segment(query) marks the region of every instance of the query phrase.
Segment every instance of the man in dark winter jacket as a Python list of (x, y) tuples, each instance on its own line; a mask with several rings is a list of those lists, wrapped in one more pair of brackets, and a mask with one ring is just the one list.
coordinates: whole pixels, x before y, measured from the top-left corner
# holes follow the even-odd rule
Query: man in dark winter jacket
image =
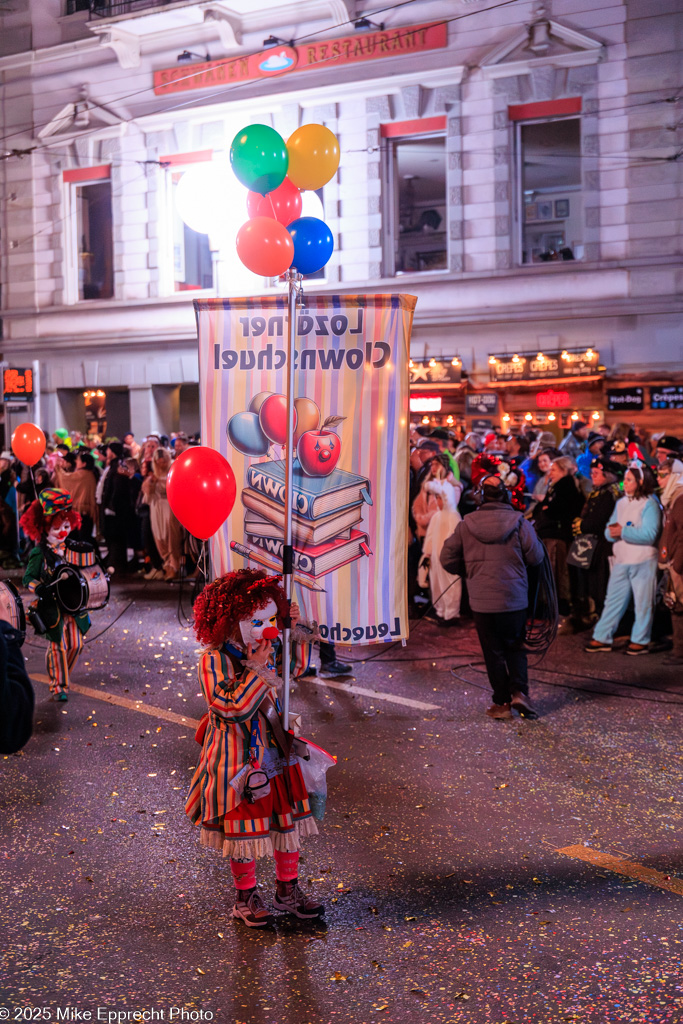
[(27, 674), (21, 650), (22, 635), (7, 622), (0, 620), (0, 754), (6, 755), (18, 752), (28, 741), (32, 734), (34, 705), (35, 701), (32, 685)]
[(510, 719), (512, 708), (525, 717), (537, 717), (528, 697), (527, 653), (522, 649), (525, 634), (528, 604), (528, 585), (527, 566), (540, 566), (544, 557), (544, 549), (533, 528), (523, 515), (511, 507), (508, 492), (499, 476), (489, 476), (481, 483), (482, 503), (478, 510), (465, 517), (446, 541), (441, 551), (441, 562), (446, 572), (466, 577), (470, 604), (493, 692), (493, 704), (485, 713), (493, 719)]

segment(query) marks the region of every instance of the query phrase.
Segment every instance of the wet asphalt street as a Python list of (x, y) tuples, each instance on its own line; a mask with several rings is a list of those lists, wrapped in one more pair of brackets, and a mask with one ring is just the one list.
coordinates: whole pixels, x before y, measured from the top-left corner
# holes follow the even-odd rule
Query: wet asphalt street
[[(406, 647), (364, 649), (375, 660), (357, 664), (341, 690), (314, 679), (299, 683), (291, 707), (304, 715), (304, 732), (339, 757), (330, 773), (326, 821), (305, 848), (300, 877), (327, 905), (327, 926), (280, 921), (272, 932), (251, 932), (231, 920), (232, 890), (228, 864), (202, 848), (182, 809), (198, 748), (192, 734), (203, 709), (195, 672), (197, 643), (178, 606), (178, 589), (136, 581), (115, 587), (110, 607), (93, 615), (92, 637), (73, 676), (74, 689), (67, 705), (48, 701), (42, 642), (29, 635), (25, 649), (37, 696), (35, 735), (21, 754), (1, 759), (0, 886), (0, 1020), (216, 1021), (222, 1024), (405, 1024), (679, 1024), (683, 1019), (683, 788), (683, 681), (680, 669), (662, 667), (662, 656), (584, 655), (584, 637), (563, 637), (532, 675), (532, 693), (543, 716), (537, 721), (493, 722), (482, 715), (489, 695), (472, 627), (443, 629), (422, 622)], [(272, 861), (258, 868), (265, 898), (274, 887)]]

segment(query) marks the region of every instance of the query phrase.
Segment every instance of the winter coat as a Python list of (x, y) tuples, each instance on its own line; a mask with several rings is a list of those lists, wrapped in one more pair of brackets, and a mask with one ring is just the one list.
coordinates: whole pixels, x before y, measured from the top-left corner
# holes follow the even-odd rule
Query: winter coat
[(544, 539), (555, 539), (570, 542), (572, 538), (572, 522), (579, 515), (584, 503), (584, 499), (577, 487), (572, 476), (568, 474), (548, 487), (545, 498), (536, 505), (533, 511), (533, 518), (538, 536)]
[[(630, 498), (626, 495), (618, 500), (605, 530), (605, 538), (613, 542), (612, 554), (616, 563), (634, 565), (658, 556), (657, 542), (661, 531), (661, 507), (657, 498), (651, 495), (645, 498)], [(611, 536), (609, 526), (619, 523), (622, 527), (621, 537), (615, 541)]]
[(532, 527), (520, 513), (504, 502), (486, 502), (476, 511), (465, 517), (445, 543), (441, 553), (441, 564), (447, 572), (466, 577), (471, 608), (476, 612), (492, 613), (525, 609), (528, 604), (528, 580), (526, 567), (540, 564), (544, 557), (544, 550)]
[(559, 450), (562, 455), (571, 457), (576, 460), (584, 450), (584, 443), (575, 435), (573, 431), (570, 431), (559, 444)]
[(574, 535), (581, 535), (592, 534), (597, 536), (598, 540), (593, 560), (594, 564), (599, 558), (607, 558), (611, 551), (611, 540), (607, 542), (604, 533), (617, 501), (621, 495), (618, 483), (606, 483), (591, 491), (581, 513), (574, 523)]
[(34, 705), (35, 701), (34, 692), (26, 670), (20, 647), (21, 635), (6, 622), (0, 620), (0, 754), (7, 755), (19, 751), (30, 739), (32, 732)]
[(664, 563), (671, 563), (674, 570), (679, 574), (683, 574), (683, 490), (681, 490), (665, 511), (664, 525), (660, 541), (660, 560)]

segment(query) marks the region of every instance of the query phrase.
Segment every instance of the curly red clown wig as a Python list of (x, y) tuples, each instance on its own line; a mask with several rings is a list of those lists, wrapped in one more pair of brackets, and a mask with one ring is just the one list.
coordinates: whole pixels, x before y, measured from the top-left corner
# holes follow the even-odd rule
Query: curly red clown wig
[(227, 640), (239, 640), (239, 623), (252, 617), (256, 611), (265, 607), (271, 600), (276, 604), (278, 612), (278, 627), (282, 629), (284, 619), (289, 613), (289, 603), (280, 582), (281, 577), (276, 575), (268, 576), (264, 570), (245, 568), (225, 575), (207, 585), (194, 603), (194, 631), (199, 642), (211, 648), (218, 648)]
[(46, 515), (40, 502), (36, 500), (30, 504), (19, 520), (19, 525), (31, 540), (38, 543), (47, 536), (53, 526), (59, 527), (63, 521), (69, 521), (72, 531), (79, 528), (81, 524), (81, 516), (71, 508), (57, 512), (51, 515)]

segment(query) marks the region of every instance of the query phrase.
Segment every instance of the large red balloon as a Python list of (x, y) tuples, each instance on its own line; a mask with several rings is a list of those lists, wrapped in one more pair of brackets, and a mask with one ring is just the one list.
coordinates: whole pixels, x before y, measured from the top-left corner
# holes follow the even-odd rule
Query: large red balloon
[(14, 454), (21, 462), (28, 466), (34, 466), (43, 456), (46, 446), (46, 440), (44, 432), (35, 424), (28, 422), (18, 426), (12, 434), (11, 447)]
[(244, 265), (255, 274), (265, 277), (278, 277), (288, 271), (294, 256), (294, 244), (291, 236), (284, 225), (271, 217), (258, 216), (246, 222), (239, 230), (236, 239), (237, 254)]
[(247, 198), (247, 209), (250, 218), (262, 216), (276, 219), (285, 226), (301, 216), (302, 206), (302, 198), (300, 190), (286, 177), (280, 186), (264, 196), (256, 192), (249, 192)]
[(234, 474), (228, 461), (217, 451), (209, 447), (197, 446), (188, 449), (175, 459), (167, 477), (167, 497), (174, 515), (193, 536), (205, 540), (212, 536), (226, 520), (234, 505), (236, 496), (236, 483)]

